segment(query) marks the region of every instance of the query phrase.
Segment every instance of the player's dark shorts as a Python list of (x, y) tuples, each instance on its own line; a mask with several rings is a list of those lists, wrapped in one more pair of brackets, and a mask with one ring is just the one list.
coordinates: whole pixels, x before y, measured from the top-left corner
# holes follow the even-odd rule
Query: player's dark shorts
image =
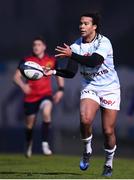
[(52, 103), (53, 99), (52, 101), (52, 96), (46, 96), (41, 99), (35, 102), (24, 102), (24, 112), (26, 116), (34, 114), (37, 114), (39, 110), (41, 103), (45, 100), (50, 100)]

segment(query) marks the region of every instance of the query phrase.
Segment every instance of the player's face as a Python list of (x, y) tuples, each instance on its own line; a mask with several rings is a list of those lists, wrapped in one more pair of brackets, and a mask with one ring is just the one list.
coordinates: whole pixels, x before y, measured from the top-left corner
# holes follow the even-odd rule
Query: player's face
[(35, 40), (33, 43), (33, 53), (38, 56), (39, 55), (43, 54), (46, 49), (46, 45), (41, 41), (39, 40)]
[(96, 28), (96, 25), (93, 25), (93, 21), (91, 17), (83, 17), (85, 16), (81, 17), (80, 21), (80, 25), (79, 26), (80, 32), (82, 37), (87, 37), (91, 35), (91, 34), (95, 32)]

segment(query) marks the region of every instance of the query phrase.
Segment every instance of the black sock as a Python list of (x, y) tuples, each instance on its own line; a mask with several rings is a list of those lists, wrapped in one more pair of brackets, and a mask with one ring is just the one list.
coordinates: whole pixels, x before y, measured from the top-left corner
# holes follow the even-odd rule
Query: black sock
[(51, 123), (49, 122), (43, 122), (42, 125), (42, 141), (45, 142), (49, 142), (50, 138), (51, 128)]
[(27, 144), (31, 143), (33, 138), (33, 129), (26, 128), (25, 130), (26, 140)]

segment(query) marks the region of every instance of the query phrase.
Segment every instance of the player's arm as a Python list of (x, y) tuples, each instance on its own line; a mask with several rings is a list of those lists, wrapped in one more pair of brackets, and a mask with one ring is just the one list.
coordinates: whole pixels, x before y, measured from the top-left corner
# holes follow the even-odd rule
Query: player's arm
[(57, 76), (56, 77), (56, 78), (58, 89), (55, 94), (54, 93), (53, 99), (55, 103), (59, 103), (62, 98), (64, 94), (64, 78)]
[(104, 57), (97, 53), (94, 53), (90, 56), (85, 56), (79, 55), (73, 52), (72, 51), (68, 45), (64, 44), (65, 47), (63, 47), (57, 46), (56, 50), (58, 53), (58, 54), (54, 56), (59, 57), (68, 57), (76, 61), (76, 62), (82, 64), (80, 65), (85, 65), (89, 67), (94, 67), (102, 64), (104, 60)]
[[(66, 67), (62, 67), (62, 68), (58, 66), (56, 66), (54, 70), (50, 70), (46, 71), (48, 70), (45, 71), (44, 69), (44, 73), (46, 76), (53, 75), (54, 75), (66, 78), (73, 78), (76, 74), (78, 70), (78, 65), (75, 61), (71, 59), (72, 60), (68, 60)], [(63, 61), (65, 60), (60, 60)]]
[(68, 70), (60, 70), (56, 69), (52, 71), (54, 72), (51, 74), (58, 76), (59, 76), (66, 78), (73, 78), (75, 75), (75, 73), (71, 72)]
[(31, 89), (29, 85), (25, 82), (21, 73), (19, 69), (17, 69), (14, 75), (13, 80), (15, 83), (15, 84), (19, 86), (25, 94), (29, 94), (31, 91)]
[(66, 59), (66, 60), (65, 67), (64, 65), (60, 66), (60, 63), (64, 64), (62, 62), (64, 61), (65, 62), (64, 60), (60, 59), (59, 64), (59, 66), (57, 62), (56, 70), (56, 75), (59, 76), (67, 78), (73, 78), (76, 74), (78, 70), (78, 65), (75, 61), (71, 59), (72, 60)]
[(58, 87), (59, 92), (60, 91), (64, 91), (64, 78), (57, 76), (56, 79)]
[(85, 56), (79, 55), (75, 53), (72, 52), (71, 59), (75, 59), (74, 60), (82, 65), (85, 65), (89, 67), (95, 67), (102, 64), (104, 62), (104, 58), (100, 55), (98, 53), (94, 53), (90, 56)]

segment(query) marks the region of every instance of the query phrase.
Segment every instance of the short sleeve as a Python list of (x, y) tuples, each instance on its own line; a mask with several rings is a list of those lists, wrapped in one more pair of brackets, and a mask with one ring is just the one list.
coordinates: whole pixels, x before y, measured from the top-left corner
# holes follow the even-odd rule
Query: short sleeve
[(100, 43), (98, 47), (94, 53), (96, 53), (102, 56), (103, 56), (104, 60), (106, 58), (108, 54), (113, 53), (113, 51), (111, 43), (107, 38), (102, 39), (104, 38), (102, 38), (99, 43)]
[(25, 63), (25, 59), (21, 59), (18, 65), (17, 69), (19, 69), (21, 65), (21, 64)]
[(75, 43), (70, 46), (71, 50), (75, 53), (77, 53), (76, 50), (76, 44)]
[(74, 42), (70, 47), (73, 52), (78, 54), (79, 52), (81, 42), (81, 38), (80, 38)]

